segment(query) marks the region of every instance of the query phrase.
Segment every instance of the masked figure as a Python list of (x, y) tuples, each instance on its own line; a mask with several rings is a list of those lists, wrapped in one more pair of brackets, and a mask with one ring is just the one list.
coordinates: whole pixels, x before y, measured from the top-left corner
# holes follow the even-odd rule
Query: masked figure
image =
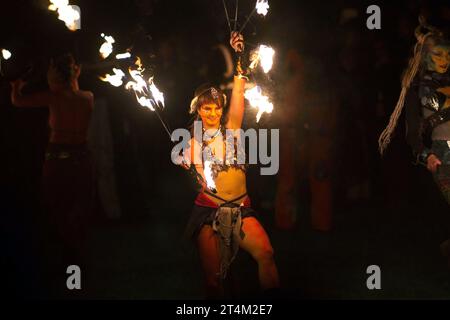
[[(421, 16), (420, 25), (415, 32), (417, 40), (414, 53), (403, 79), (401, 95), (387, 127), (382, 133), (379, 139), (379, 146), (382, 154), (388, 144), (404, 105), (406, 106), (407, 140), (413, 151), (417, 163), (423, 164), (432, 174), (434, 179), (446, 201), (450, 205), (450, 80), (449, 72), (450, 58), (450, 42), (448, 36), (434, 27), (426, 24), (425, 20)], [(443, 251), (448, 252), (449, 243), (448, 240), (442, 244)]]

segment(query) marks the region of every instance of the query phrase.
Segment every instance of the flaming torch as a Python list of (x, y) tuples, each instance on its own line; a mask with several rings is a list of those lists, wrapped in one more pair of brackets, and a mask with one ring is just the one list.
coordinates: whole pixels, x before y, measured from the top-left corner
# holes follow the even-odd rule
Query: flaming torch
[(69, 5), (69, 0), (50, 0), (50, 4), (47, 8), (51, 11), (56, 11), (58, 14), (58, 19), (63, 21), (68, 29), (72, 31), (79, 29), (80, 21), (80, 15), (79, 11), (75, 9), (77, 7)]
[(256, 86), (251, 89), (246, 90), (244, 94), (244, 97), (249, 101), (250, 105), (258, 110), (256, 117), (256, 120), (258, 123), (262, 115), (262, 113), (271, 113), (273, 110), (273, 104), (270, 102), (268, 97), (263, 95), (262, 92), (261, 88), (258, 86)]
[[(142, 66), (141, 60), (138, 56), (135, 63), (136, 68), (129, 68), (129, 74), (131, 78), (125, 85), (125, 89), (134, 91), (137, 102), (142, 106), (147, 108), (156, 113), (171, 140), (171, 131), (159, 113), (159, 109), (164, 108), (164, 95), (156, 86), (152, 77), (150, 77), (147, 82), (142, 75), (145, 70)], [(124, 72), (120, 69), (113, 68), (114, 75), (107, 74), (103, 77), (99, 77), (102, 81), (109, 82), (112, 86), (120, 87), (123, 83), (122, 79), (126, 77)]]

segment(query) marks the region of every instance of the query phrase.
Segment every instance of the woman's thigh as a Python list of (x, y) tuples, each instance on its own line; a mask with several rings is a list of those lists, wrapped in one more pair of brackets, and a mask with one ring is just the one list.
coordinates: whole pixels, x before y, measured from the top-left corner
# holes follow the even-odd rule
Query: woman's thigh
[(248, 252), (255, 258), (257, 258), (262, 255), (273, 255), (273, 249), (268, 236), (266, 232), (262, 226), (259, 222), (255, 217), (248, 217), (243, 219), (243, 224), (242, 229), (245, 235), (240, 244), (241, 248), (242, 248)]

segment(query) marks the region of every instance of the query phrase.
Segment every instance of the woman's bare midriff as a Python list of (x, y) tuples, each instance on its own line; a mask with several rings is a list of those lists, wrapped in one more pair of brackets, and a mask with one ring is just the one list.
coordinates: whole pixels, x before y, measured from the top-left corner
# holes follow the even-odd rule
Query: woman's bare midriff
[[(217, 191), (216, 195), (226, 200), (231, 200), (236, 198), (246, 193), (246, 177), (245, 172), (239, 169), (234, 168), (230, 168), (226, 171), (220, 172), (215, 180), (216, 189)], [(220, 205), (224, 202), (220, 200), (206, 194), (207, 197), (215, 203)], [(244, 197), (236, 201), (237, 205), (241, 203), (246, 199)]]

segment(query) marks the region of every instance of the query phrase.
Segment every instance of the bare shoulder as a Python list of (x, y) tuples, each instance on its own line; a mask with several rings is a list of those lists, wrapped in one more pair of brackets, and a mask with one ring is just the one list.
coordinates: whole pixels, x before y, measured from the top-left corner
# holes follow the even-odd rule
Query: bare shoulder
[(89, 100), (93, 100), (94, 98), (94, 96), (93, 92), (84, 90), (79, 90), (78, 93), (80, 96), (84, 98)]

